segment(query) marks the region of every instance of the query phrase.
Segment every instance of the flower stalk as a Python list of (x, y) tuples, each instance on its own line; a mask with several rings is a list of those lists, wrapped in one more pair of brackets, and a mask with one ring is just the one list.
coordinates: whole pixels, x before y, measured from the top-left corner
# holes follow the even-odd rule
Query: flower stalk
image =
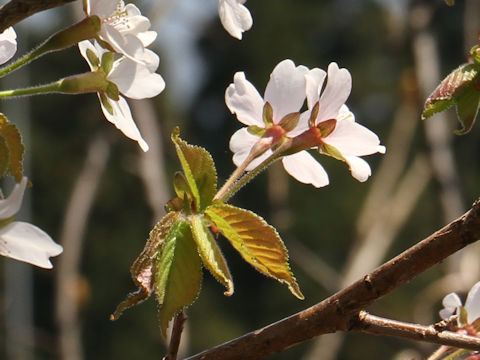
[(37, 48), (8, 65), (0, 69), (0, 78), (10, 73), (40, 57), (50, 52), (58, 51), (72, 46), (84, 40), (96, 37), (100, 30), (101, 26), (100, 19), (96, 16), (91, 16), (68, 28), (60, 31), (53, 35)]

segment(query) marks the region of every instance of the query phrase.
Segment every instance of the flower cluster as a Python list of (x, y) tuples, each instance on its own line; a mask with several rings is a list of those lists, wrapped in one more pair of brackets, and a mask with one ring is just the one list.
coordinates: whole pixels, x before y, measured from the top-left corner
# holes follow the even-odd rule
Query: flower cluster
[[(133, 99), (151, 98), (162, 92), (165, 87), (165, 83), (162, 77), (156, 73), (159, 63), (159, 57), (152, 51), (146, 48), (155, 40), (157, 33), (150, 30), (150, 22), (148, 18), (142, 15), (137, 7), (132, 4), (125, 5), (124, 1), (100, 0), (86, 0), (83, 5), (87, 16), (98, 16), (101, 21), (101, 28), (98, 38), (92, 43), (86, 39), (78, 44), (81, 53), (88, 63), (92, 71), (103, 71), (106, 77), (108, 91), (98, 92), (102, 110), (107, 120), (111, 122), (128, 137), (137, 141), (143, 151), (147, 151), (149, 147), (141, 135), (133, 119), (127, 101), (119, 93)], [(113, 61), (113, 53), (121, 54), (121, 57)]]
[[(331, 63), (328, 68), (328, 74), (319, 68), (309, 69), (304, 66), (297, 66), (290, 60), (284, 60), (275, 67), (271, 75), (263, 98), (246, 78), (243, 72), (239, 72), (234, 75), (234, 82), (226, 89), (225, 100), (231, 112), (236, 114), (238, 120), (248, 126), (237, 131), (230, 140), (230, 148), (234, 154), (233, 161), (238, 167), (247, 162), (246, 171), (251, 170), (273, 154), (276, 148), (282, 145), (282, 162), (286, 171), (298, 181), (318, 187), (326, 186), (329, 182), (327, 171), (305, 150), (316, 149), (319, 153), (331, 156), (347, 163), (354, 178), (363, 182), (371, 175), (371, 170), (367, 162), (359, 157), (366, 155), (385, 152), (385, 147), (381, 146), (377, 135), (355, 121), (355, 117), (345, 104), (351, 90), (351, 76), (347, 69), (340, 69), (336, 63)], [(306, 98), (307, 110), (300, 114)], [(254, 159), (250, 158), (255, 153)]]

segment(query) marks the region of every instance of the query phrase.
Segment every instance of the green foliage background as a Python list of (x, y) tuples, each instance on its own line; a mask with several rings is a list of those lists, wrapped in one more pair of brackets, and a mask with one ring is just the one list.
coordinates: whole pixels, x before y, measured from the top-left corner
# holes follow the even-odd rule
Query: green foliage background
[[(351, 71), (353, 79), (353, 91), (347, 103), (360, 123), (370, 128), (385, 142), (401, 96), (400, 82), (407, 72), (415, 72), (411, 50), (411, 33), (405, 23), (396, 24), (382, 2), (347, 0), (249, 0), (247, 4), (254, 18), (254, 25), (241, 42), (228, 37), (216, 17), (198, 36), (197, 46), (205, 60), (207, 79), (189, 108), (176, 108), (169, 98), (169, 75), (162, 66), (159, 71), (167, 80), (167, 90), (154, 100), (164, 138), (167, 178), (173, 181), (173, 172), (180, 167), (169, 137), (174, 126), (180, 125), (184, 140), (207, 148), (215, 159), (220, 182), (234, 169), (228, 147), (229, 136), (241, 126), (224, 105), (224, 92), (236, 71), (245, 71), (247, 77), (262, 94), (272, 69), (281, 59), (290, 58), (297, 64), (325, 68), (332, 60)], [(81, 303), (80, 321), (82, 326), (83, 350), (86, 359), (146, 359), (161, 358), (164, 348), (160, 335), (154, 299), (129, 310), (115, 323), (109, 321), (109, 315), (126, 294), (134, 289), (129, 272), (130, 265), (142, 249), (152, 225), (152, 219), (141, 180), (135, 174), (138, 160), (136, 143), (128, 140), (103, 119), (96, 96), (44, 96), (31, 99), (31, 144), (26, 148), (32, 160), (29, 176), (33, 182), (33, 222), (57, 238), (72, 185), (82, 166), (87, 144), (98, 131), (113, 142), (107, 170), (102, 179), (85, 238), (81, 273), (88, 286), (87, 295)], [(303, 259), (293, 259), (291, 267), (306, 298), (303, 302), (291, 296), (287, 288), (253, 270), (220, 238), (220, 242), (235, 282), (235, 295), (223, 297), (223, 288), (206, 271), (201, 295), (188, 312), (188, 328), (189, 354), (195, 353), (263, 326), (310, 306), (331, 294), (303, 272), (296, 262)], [(288, 204), (293, 215), (291, 227), (279, 231), (288, 249), (290, 237), (299, 241), (334, 269), (341, 270), (355, 235), (354, 225), (361, 205), (372, 182), (359, 183), (351, 177), (345, 165), (327, 158), (320, 158), (332, 181), (329, 187), (318, 189), (289, 180)], [(54, 271), (35, 270), (35, 322), (36, 344), (32, 346), (35, 359), (54, 359), (58, 356), (53, 297)], [(438, 39), (443, 76), (465, 60), (462, 41), (463, 3), (448, 8), (443, 1), (426, 1), (434, 6), (432, 29)], [(438, 182), (432, 180), (399, 235), (389, 255), (395, 255), (444, 225), (440, 211)], [(381, 338), (359, 334), (348, 334), (339, 354), (339, 359), (390, 358), (401, 349), (413, 348), (426, 353), (431, 347), (390, 338)], [(480, 131), (475, 125), (471, 133), (454, 141), (458, 169), (466, 208), (478, 196)], [(415, 295), (445, 271), (436, 267), (379, 302), (370, 310), (376, 314), (411, 322)], [(40, 83), (88, 69), (75, 48), (58, 55), (49, 55), (31, 65), (31, 83)], [(267, 174), (263, 174), (231, 200), (234, 205), (253, 210), (269, 221), (275, 209), (267, 196)], [(418, 97), (418, 128), (410, 158), (418, 151), (428, 151), (420, 121), (423, 99)], [(301, 359), (311, 344), (307, 343), (275, 355), (274, 359)], [(58, 9), (49, 14), (56, 29), (70, 24), (66, 9)], [(32, 46), (42, 40), (46, 34), (32, 32), (30, 26), (19, 27), (19, 42), (27, 33)], [(381, 156), (376, 154), (367, 159), (373, 170), (373, 178)], [(139, 6), (146, 15), (153, 2), (139, 2)], [(433, 321), (438, 321), (439, 304), (431, 310)], [(0, 358), (4, 358), (4, 344), (0, 339)], [(457, 125), (452, 116), (452, 127)]]

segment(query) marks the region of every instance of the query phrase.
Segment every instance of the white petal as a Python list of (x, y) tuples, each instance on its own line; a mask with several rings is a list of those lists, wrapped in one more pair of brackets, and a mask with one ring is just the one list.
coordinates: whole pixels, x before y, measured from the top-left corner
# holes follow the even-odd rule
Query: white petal
[(99, 60), (100, 63), (103, 54), (107, 51), (100, 46), (95, 40), (94, 44), (87, 40), (85, 40), (78, 43), (79, 50), (82, 56), (87, 62), (89, 66), (92, 71), (95, 71), (96, 69), (94, 64), (90, 62), (90, 60), (87, 55), (87, 50), (89, 50), (93, 52)]
[(144, 31), (144, 32), (137, 34), (137, 36), (145, 47), (149, 46), (150, 45), (154, 42), (157, 37), (157, 32), (155, 31)]
[(280, 62), (271, 73), (270, 78), (265, 91), (264, 100), (272, 105), (274, 117), (274, 123), (278, 123), (284, 116), (290, 113), (299, 111), (305, 101), (306, 93), (305, 75), (309, 70), (304, 66), (298, 66), (297, 68), (292, 60), (287, 59)]
[(253, 85), (245, 78), (245, 74), (242, 72), (237, 72), (234, 76), (234, 82), (227, 87), (225, 95), (225, 102), (231, 112), (237, 115), (237, 119), (245, 125), (256, 125), (261, 127), (265, 126), (263, 122), (263, 107), (264, 103), (262, 98)]
[(359, 157), (353, 156), (344, 156), (345, 159), (349, 167), (351, 173), (354, 178), (361, 182), (365, 182), (371, 174), (371, 169), (369, 165), (366, 161)]
[(119, 60), (115, 61), (111, 71), (108, 75), (107, 78), (118, 86), (120, 92), (127, 97), (134, 99), (139, 99), (150, 98), (158, 95), (165, 87), (165, 83), (163, 79), (159, 74), (150, 72), (149, 68), (124, 57)]
[(104, 24), (100, 31), (100, 35), (104, 41), (108, 42), (116, 52), (124, 55), (134, 61), (141, 62), (141, 57), (144, 56), (144, 47), (142, 43), (135, 35), (129, 34), (122, 35), (115, 27), (108, 24)]
[(220, 19), (225, 30), (233, 37), (238, 39), (242, 39), (242, 33), (250, 29), (253, 23), (252, 17), (249, 11), (243, 4), (246, 0), (219, 0), (218, 10)]
[(326, 71), (316, 68), (314, 68), (308, 72), (305, 76), (306, 84), (306, 88), (307, 104), (309, 109), (313, 108), (316, 102), (318, 102), (320, 97), (320, 93), (323, 87), (323, 85), (326, 75)]
[(455, 293), (450, 293), (443, 298), (442, 303), (444, 307), (439, 313), (441, 318), (443, 319), (447, 319), (455, 313), (458, 307), (462, 306), (462, 304), (461, 300), (457, 294)]
[(321, 121), (332, 119), (336, 119), (340, 109), (347, 99), (351, 91), (352, 82), (350, 73), (346, 68), (339, 69), (337, 63), (331, 63), (328, 68), (328, 77), (326, 86), (320, 98), (320, 102), (319, 113), (317, 119), (317, 123)]
[(114, 13), (117, 7), (121, 0), (87, 0), (87, 15), (96, 15), (103, 19), (107, 18)]
[(17, 49), (16, 33), (12, 27), (8, 27), (4, 32), (0, 34), (0, 64), (4, 63), (11, 59), (15, 53)]
[(301, 152), (282, 158), (282, 162), (286, 171), (297, 180), (303, 183), (310, 184), (318, 188), (328, 185), (329, 183), (328, 175), (322, 166), (306, 151), (301, 151)]
[(54, 242), (49, 235), (39, 228), (31, 224), (23, 222), (13, 222), (0, 230), (0, 254), (4, 256), (32, 264), (44, 268), (52, 268), (52, 265), (48, 257), (59, 255), (63, 251), (62, 247)]
[(23, 177), (20, 183), (16, 183), (10, 195), (5, 199), (0, 200), (0, 219), (6, 219), (11, 217), (16, 214), (19, 210), (21, 206), (25, 189), (28, 181), (27, 177)]
[[(237, 167), (243, 164), (243, 163), (249, 154), (252, 148), (260, 139), (258, 136), (253, 135), (249, 133), (247, 128), (243, 128), (236, 131), (232, 136), (230, 140), (230, 149), (233, 153), (233, 162)], [(246, 171), (249, 171), (253, 169), (269, 156), (272, 154), (272, 150), (267, 150), (265, 153), (255, 159), (247, 166)]]
[(120, 96), (118, 101), (116, 101), (109, 99), (109, 102), (113, 109), (114, 115), (110, 114), (101, 101), (100, 101), (103, 112), (108, 121), (112, 123), (121, 131), (128, 137), (138, 142), (139, 145), (144, 152), (148, 151), (149, 147), (148, 145), (142, 137), (132, 117), (130, 109), (127, 102), (124, 98)]
[(335, 147), (344, 155), (362, 156), (372, 154), (378, 152), (385, 152), (385, 148), (380, 145), (380, 141), (377, 135), (365, 127), (353, 121), (353, 113), (351, 118), (339, 119), (333, 132), (324, 139), (325, 142)]
[(468, 322), (469, 324), (473, 323), (476, 319), (480, 317), (480, 282), (477, 282), (471, 289), (468, 294), (465, 304), (465, 309), (467, 310), (468, 316)]

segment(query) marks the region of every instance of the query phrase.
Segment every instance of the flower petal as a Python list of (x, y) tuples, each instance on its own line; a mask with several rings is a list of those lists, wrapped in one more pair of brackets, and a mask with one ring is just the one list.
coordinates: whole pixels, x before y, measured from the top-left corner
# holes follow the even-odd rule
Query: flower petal
[(130, 109), (127, 102), (123, 97), (119, 96), (119, 100), (116, 101), (109, 99), (109, 103), (113, 109), (113, 115), (109, 113), (108, 109), (104, 105), (101, 100), (100, 96), (99, 96), (102, 109), (103, 112), (108, 121), (112, 123), (121, 131), (128, 137), (138, 142), (139, 145), (144, 152), (148, 151), (149, 147), (148, 145), (142, 137), (132, 117)]
[(351, 76), (348, 70), (343, 68), (339, 69), (337, 63), (331, 63), (328, 68), (328, 77), (326, 86), (320, 98), (320, 102), (319, 113), (317, 119), (317, 123), (323, 121), (331, 119), (337, 119), (338, 112), (347, 99), (351, 91), (352, 83)]
[(442, 303), (444, 307), (443, 309), (439, 311), (439, 314), (442, 319), (447, 319), (455, 313), (458, 307), (462, 306), (462, 303), (460, 297), (455, 293), (450, 293), (443, 298)]
[[(233, 134), (230, 140), (230, 150), (234, 153), (233, 158), (233, 162), (237, 167), (243, 164), (243, 163), (249, 154), (252, 148), (260, 139), (258, 136), (253, 135), (249, 133), (247, 128), (243, 127), (245, 128), (240, 129)], [(247, 166), (246, 171), (249, 171), (253, 169), (269, 156), (272, 154), (272, 150), (267, 150), (265, 153), (255, 159)]]
[(344, 156), (345, 160), (349, 166), (350, 171), (352, 176), (357, 180), (361, 182), (365, 182), (371, 174), (371, 169), (369, 165), (366, 161), (359, 157), (353, 156)]
[(286, 171), (297, 180), (303, 183), (310, 184), (318, 188), (328, 185), (329, 183), (328, 175), (322, 166), (306, 151), (301, 151), (301, 152), (282, 158), (282, 162)]
[(91, 16), (92, 15), (96, 15), (103, 19), (108, 17), (114, 13), (117, 7), (121, 1), (119, 0), (87, 0), (87, 15)]
[(344, 155), (363, 156), (379, 152), (384, 153), (386, 149), (382, 146), (380, 146), (380, 141), (377, 135), (365, 127), (355, 122), (353, 114), (350, 112), (341, 112), (342, 116), (337, 123), (333, 132), (324, 139), (325, 142), (335, 147)]
[(327, 74), (325, 71), (317, 68), (314, 68), (308, 72), (305, 76), (306, 84), (306, 90), (307, 104), (309, 109), (313, 108), (316, 102), (318, 102), (320, 97), (320, 93), (323, 87), (323, 84)]
[(248, 9), (243, 5), (247, 0), (219, 0), (218, 10), (220, 19), (222, 24), (225, 29), (231, 36), (240, 40), (242, 39), (242, 33), (250, 29), (253, 23), (252, 17)]
[(4, 63), (11, 59), (15, 53), (17, 49), (16, 33), (12, 27), (8, 27), (4, 32), (0, 34), (0, 64)]
[(49, 235), (39, 228), (31, 224), (24, 222), (13, 222), (0, 230), (0, 254), (4, 256), (32, 264), (44, 268), (52, 268), (52, 265), (48, 257), (59, 255), (63, 251), (62, 247), (53, 241)]
[(264, 98), (265, 102), (269, 102), (274, 111), (274, 123), (278, 123), (284, 116), (290, 113), (299, 111), (305, 100), (306, 92), (305, 75), (309, 70), (304, 66), (298, 66), (297, 68), (292, 60), (288, 59), (280, 62), (273, 70), (266, 88)]
[(468, 294), (465, 304), (465, 309), (467, 310), (468, 316), (468, 323), (471, 324), (478, 318), (480, 317), (480, 282), (477, 282), (471, 289)]
[(225, 95), (225, 102), (231, 112), (235, 114), (240, 122), (246, 125), (254, 125), (264, 127), (263, 118), (263, 109), (264, 103), (262, 98), (254, 86), (245, 78), (245, 74), (242, 72), (237, 72), (234, 76), (234, 82), (227, 87)]
[(28, 181), (27, 177), (23, 177), (20, 183), (16, 183), (10, 195), (5, 199), (0, 200), (0, 219), (7, 219), (11, 217), (16, 214), (19, 210), (21, 206), (25, 189)]
[(164, 90), (165, 86), (165, 83), (162, 77), (158, 73), (153, 73), (144, 65), (135, 62), (127, 58), (124, 57), (119, 60), (115, 61), (112, 69), (107, 78), (116, 84), (123, 95), (133, 99), (141, 99), (154, 97)]

